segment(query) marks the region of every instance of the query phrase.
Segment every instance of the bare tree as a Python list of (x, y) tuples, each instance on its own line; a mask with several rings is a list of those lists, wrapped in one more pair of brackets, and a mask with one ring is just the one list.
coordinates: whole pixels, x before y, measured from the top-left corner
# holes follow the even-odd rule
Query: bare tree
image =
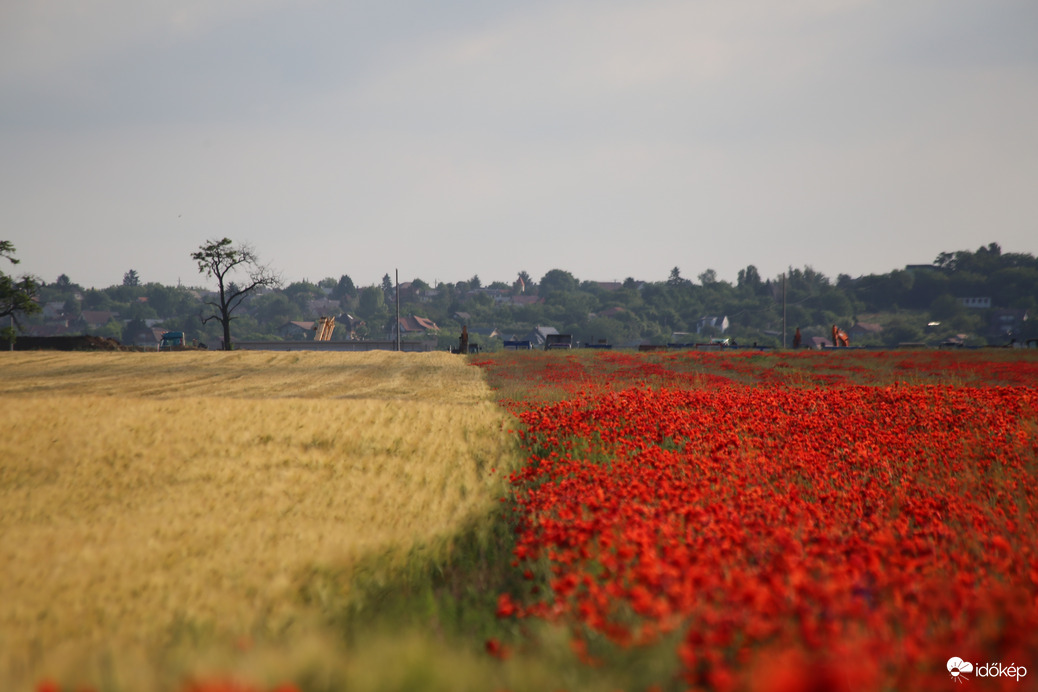
[[(203, 325), (213, 319), (219, 321), (223, 328), (223, 350), (231, 350), (230, 325), (234, 312), (248, 295), (260, 287), (276, 287), (281, 285), (281, 277), (268, 267), (259, 263), (257, 255), (249, 245), (243, 243), (235, 246), (230, 239), (224, 238), (218, 241), (209, 241), (190, 256), (198, 263), (199, 272), (217, 280), (219, 292), (217, 301), (204, 301), (213, 308), (213, 314), (201, 318)], [(248, 282), (238, 284), (230, 280), (229, 274), (241, 270), (248, 271)]]

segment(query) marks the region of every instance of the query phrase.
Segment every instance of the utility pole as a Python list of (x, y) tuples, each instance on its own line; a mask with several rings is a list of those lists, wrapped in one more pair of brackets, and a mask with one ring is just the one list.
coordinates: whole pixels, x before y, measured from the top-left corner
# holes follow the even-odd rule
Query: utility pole
[(785, 349), (787, 345), (786, 336), (787, 338), (787, 314), (786, 309), (787, 305), (786, 296), (786, 275), (784, 272), (782, 275), (782, 348)]
[(395, 269), (396, 288), (395, 291), (396, 331), (396, 351), (401, 351), (400, 336), (400, 301), (399, 278), (399, 273), (398, 269)]

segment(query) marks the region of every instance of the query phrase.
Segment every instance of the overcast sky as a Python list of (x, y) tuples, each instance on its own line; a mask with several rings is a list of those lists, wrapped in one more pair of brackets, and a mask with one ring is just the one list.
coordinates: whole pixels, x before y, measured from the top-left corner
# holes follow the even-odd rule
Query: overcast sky
[(52, 282), (61, 272), (88, 288), (118, 284), (131, 267), (146, 282), (207, 286), (189, 255), (209, 238), (246, 241), (289, 282), (350, 275), (358, 285), (372, 284), (399, 267), (400, 280), (512, 282), (521, 269), (538, 279), (551, 268), (566, 269), (582, 280), (665, 280), (675, 265), (691, 280), (708, 267), (729, 282), (750, 263), (769, 279), (790, 266), (855, 276), (933, 261), (938, 253), (1000, 242), (1004, 251), (1038, 253), (1038, 2), (1031, 0), (344, 0), (336, 2), (264, 0), (3, 0), (0, 4), (0, 239), (12, 240), (22, 261), (16, 269)]

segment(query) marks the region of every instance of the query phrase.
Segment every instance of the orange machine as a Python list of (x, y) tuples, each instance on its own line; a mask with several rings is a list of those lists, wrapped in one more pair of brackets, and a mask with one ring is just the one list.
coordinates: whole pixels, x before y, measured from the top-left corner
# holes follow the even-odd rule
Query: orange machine
[(315, 325), (315, 341), (330, 341), (335, 325), (335, 317), (321, 317)]
[(844, 331), (840, 330), (835, 323), (832, 327), (832, 342), (834, 347), (849, 347), (849, 340), (848, 336)]

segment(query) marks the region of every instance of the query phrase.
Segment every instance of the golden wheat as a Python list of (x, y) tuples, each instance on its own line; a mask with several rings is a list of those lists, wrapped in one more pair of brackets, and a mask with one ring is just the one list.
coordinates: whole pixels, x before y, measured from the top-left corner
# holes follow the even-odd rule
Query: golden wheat
[(5, 423), (0, 479), (0, 643), (8, 667), (32, 669), (36, 659), (65, 645), (155, 643), (189, 627), (232, 634), (280, 629), (304, 616), (297, 593), (302, 576), (318, 565), (346, 566), (367, 552), (408, 547), (452, 531), (487, 510), (501, 490), (501, 474), (491, 471), (514, 460), (514, 445), (503, 431), (504, 415), (492, 402), (478, 370), (447, 354), (267, 352), (197, 353), (29, 353), (0, 354), (0, 416)]

